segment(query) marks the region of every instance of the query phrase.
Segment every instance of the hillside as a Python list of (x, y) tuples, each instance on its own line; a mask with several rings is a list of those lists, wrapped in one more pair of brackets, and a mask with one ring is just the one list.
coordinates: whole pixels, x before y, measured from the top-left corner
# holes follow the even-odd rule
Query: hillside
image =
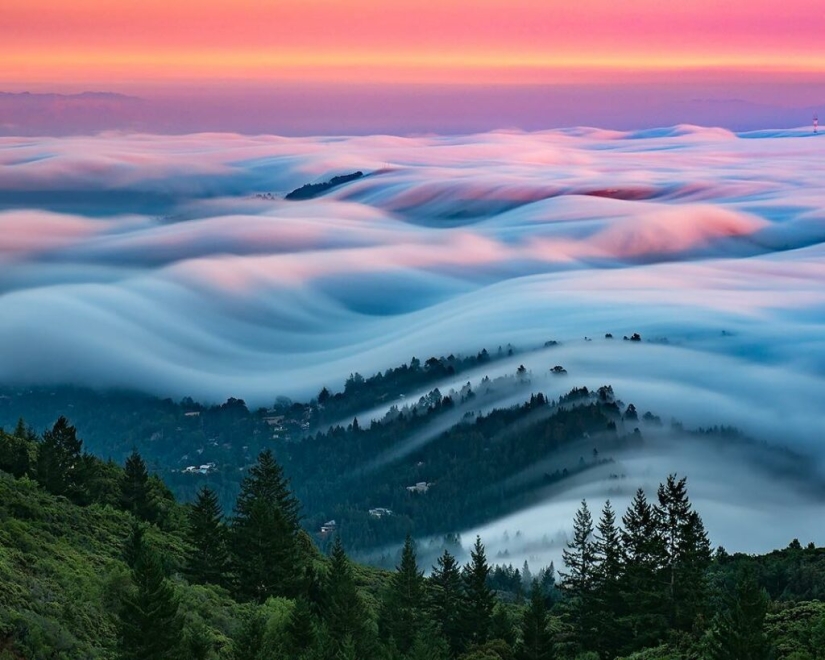
[(595, 521), (584, 502), (578, 512), (557, 587), (555, 571), (490, 565), (478, 539), (463, 570), (446, 550), (425, 579), (420, 572), (414, 544), (408, 540), (391, 574), (351, 563), (337, 542), (325, 558), (296, 523), (297, 504), (272, 453), (263, 452), (247, 474), (232, 516), (225, 519), (211, 490), (200, 490), (195, 505), (178, 505), (162, 482), (149, 474), (139, 454), (132, 453), (123, 468), (85, 454), (74, 428), (62, 419), (40, 438), (22, 427), (0, 437), (0, 519), (0, 657), (4, 660), (59, 658), (200, 658), (238, 660), (253, 658), (448, 660), (594, 659), (739, 659), (818, 660), (825, 645), (825, 606), (818, 600), (825, 592), (825, 550), (793, 541), (787, 549), (755, 557), (712, 550), (699, 515), (693, 510), (683, 481), (669, 476), (648, 502), (641, 490), (619, 523), (607, 504)]

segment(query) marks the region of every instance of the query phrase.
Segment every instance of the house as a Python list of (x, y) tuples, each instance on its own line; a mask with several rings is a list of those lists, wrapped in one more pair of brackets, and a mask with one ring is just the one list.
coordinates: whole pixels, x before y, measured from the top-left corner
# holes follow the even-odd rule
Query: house
[(378, 518), (379, 519), (384, 517), (393, 515), (393, 512), (386, 508), (381, 507), (377, 508), (369, 509), (369, 515), (374, 518)]
[(185, 411), (184, 416), (188, 418), (193, 418), (201, 416), (199, 411), (189, 411), (191, 412), (186, 412)]
[(333, 533), (337, 530), (337, 524), (335, 520), (330, 520), (323, 524), (320, 529), (320, 533), (323, 537)]
[(418, 482), (413, 486), (409, 486), (405, 488), (411, 493), (426, 493), (429, 489), (432, 484), (425, 482)]

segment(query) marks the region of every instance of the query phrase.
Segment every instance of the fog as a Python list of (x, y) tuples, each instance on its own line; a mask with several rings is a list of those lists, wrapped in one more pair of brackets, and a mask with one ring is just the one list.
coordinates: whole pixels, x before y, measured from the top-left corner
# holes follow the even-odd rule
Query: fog
[[(819, 464), (825, 383), (825, 142), (804, 129), (740, 134), (681, 125), (672, 129), (627, 133), (587, 128), (536, 133), (498, 132), (467, 136), (298, 138), (217, 134), (166, 136), (111, 133), (95, 137), (0, 138), (0, 381), (4, 384), (72, 384), (132, 387), (160, 395), (220, 401), (235, 395), (254, 405), (269, 405), (277, 395), (308, 398), (325, 386), (339, 390), (350, 373), (368, 374), (416, 358), (472, 352), (512, 344), (523, 351), (489, 369), (491, 376), (513, 373), (522, 362), (531, 372), (531, 387), (553, 398), (574, 386), (611, 384), (622, 401), (691, 426), (734, 425), (770, 445), (787, 445)], [(817, 499), (775, 479), (764, 489), (768, 473), (729, 456), (716, 459), (699, 450), (685, 456), (673, 441), (662, 452), (623, 458), (628, 483), (653, 483), (674, 469), (688, 474), (715, 540), (756, 550), (785, 540), (793, 526), (821, 515), (805, 509)], [(518, 514), (545, 535), (564, 528), (581, 496), (603, 498), (610, 484), (593, 475), (536, 512)], [(358, 170), (366, 176), (314, 200), (287, 203), (281, 197), (294, 188)], [(439, 430), (434, 427), (378, 462), (426, 444)], [(486, 531), (490, 534), (527, 525), (507, 520)], [(439, 385), (445, 393), (484, 372)], [(557, 363), (569, 370), (566, 378), (548, 375)], [(641, 343), (621, 339), (638, 331)], [(800, 517), (783, 515), (792, 504)], [(754, 514), (747, 523), (738, 506)]]

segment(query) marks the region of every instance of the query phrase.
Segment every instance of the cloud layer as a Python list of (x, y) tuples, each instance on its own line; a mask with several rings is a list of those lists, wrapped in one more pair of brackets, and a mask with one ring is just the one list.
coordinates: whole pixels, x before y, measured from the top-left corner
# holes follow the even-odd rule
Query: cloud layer
[[(556, 397), (571, 385), (612, 385), (623, 400), (691, 425), (736, 424), (757, 438), (808, 454), (819, 469), (825, 366), (825, 142), (801, 130), (747, 134), (682, 126), (673, 129), (630, 133), (585, 129), (537, 133), (501, 132), (461, 137), (370, 137), (295, 139), (212, 134), (169, 137), (112, 134), (91, 138), (0, 138), (0, 383), (9, 384), (75, 383), (96, 386), (128, 386), (159, 394), (220, 400), (233, 395), (264, 405), (280, 394), (309, 397), (325, 385), (337, 389), (350, 372), (372, 373), (410, 359), (507, 345), (536, 350), (495, 366), (502, 375), (523, 362), (532, 372), (533, 387)], [(746, 542), (756, 550), (781, 541), (776, 508), (736, 493), (757, 493), (765, 478), (730, 455), (725, 460), (670, 444), (655, 453), (623, 458), (634, 483), (658, 480), (674, 467), (695, 477), (700, 502), (708, 504), (710, 531), (742, 541), (736, 506), (758, 509), (769, 532)], [(611, 486), (601, 475), (540, 510), (538, 531), (552, 535), (565, 526), (578, 497), (609, 494)], [(286, 202), (280, 198), (292, 188), (358, 170), (367, 176), (312, 201)], [(712, 465), (728, 465), (736, 483), (721, 493)], [(511, 519), (486, 530), (491, 536), (521, 524)], [(567, 380), (546, 376), (555, 363), (568, 368)], [(641, 343), (620, 340), (636, 331), (643, 335)], [(780, 484), (787, 499), (802, 498)], [(541, 349), (552, 338), (562, 346)]]

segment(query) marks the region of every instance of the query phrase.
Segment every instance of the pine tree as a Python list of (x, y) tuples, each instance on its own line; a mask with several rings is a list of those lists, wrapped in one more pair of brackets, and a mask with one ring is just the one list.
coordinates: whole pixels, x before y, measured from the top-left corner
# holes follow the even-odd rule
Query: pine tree
[(411, 647), (422, 622), (424, 599), (424, 585), (423, 572), (418, 569), (414, 545), (411, 537), (408, 534), (403, 547), (400, 564), (390, 579), (388, 588), (382, 604), (381, 621), (381, 629), (385, 638), (391, 638), (399, 651), (404, 652)]
[(764, 631), (764, 624), (769, 599), (765, 591), (759, 587), (751, 576), (745, 576), (738, 581), (734, 593), (728, 597), (726, 610), (717, 619), (716, 625), (711, 636), (710, 649), (710, 660), (768, 660), (771, 656), (771, 648)]
[(563, 552), (563, 559), (567, 570), (561, 573), (562, 579), (562, 587), (568, 596), (568, 604), (573, 625), (580, 643), (590, 649), (595, 635), (595, 593), (597, 580), (596, 569), (596, 550), (593, 538), (593, 522), (587, 503), (583, 500), (574, 520), (573, 537)]
[(288, 652), (290, 658), (299, 658), (313, 650), (317, 640), (317, 633), (310, 603), (304, 598), (300, 597), (296, 601), (285, 628)]
[(147, 544), (140, 531), (137, 537), (127, 540), (127, 547), (136, 552), (132, 574), (133, 587), (124, 595), (118, 621), (120, 659), (125, 660), (175, 660), (180, 657), (180, 648), (183, 630), (183, 620), (178, 611), (178, 601), (171, 584), (166, 578), (160, 558)]
[(125, 462), (123, 475), (121, 479), (121, 487), (120, 504), (123, 509), (130, 512), (137, 517), (148, 522), (156, 521), (157, 509), (152, 500), (147, 467), (143, 459), (137, 451), (134, 450)]
[(689, 632), (701, 612), (705, 599), (705, 573), (711, 558), (710, 545), (700, 517), (693, 511), (688, 497), (685, 478), (677, 480), (675, 475), (669, 475), (665, 483), (660, 485), (658, 491), (658, 516), (661, 536), (664, 544), (668, 610), (670, 627)]
[(242, 482), (231, 530), (231, 536), (237, 595), (240, 599), (262, 602), (271, 596), (293, 597), (299, 593), (304, 560), (298, 540), (299, 528), (298, 502), (291, 493), (281, 468), (267, 449), (259, 455), (258, 462)]
[(463, 647), (463, 613), (464, 609), (463, 586), (461, 574), (457, 560), (445, 549), (443, 555), (439, 557), (429, 579), (430, 591), (430, 611), (433, 620), (440, 629), (449, 647), (451, 655), (456, 656)]
[(654, 646), (661, 641), (667, 628), (667, 622), (662, 613), (665, 602), (665, 594), (659, 577), (665, 563), (665, 549), (657, 513), (647, 500), (643, 489), (638, 489), (627, 511), (623, 517), (622, 547), (624, 570), (622, 576), (622, 600), (626, 615), (622, 621), (623, 635), (628, 641), (627, 652), (650, 646)]
[(82, 441), (77, 438), (76, 428), (70, 425), (67, 419), (61, 416), (50, 430), (45, 431), (39, 447), (36, 468), (36, 476), (39, 483), (52, 494), (65, 496), (74, 501), (81, 497), (84, 478), (83, 471), (84, 464), (82, 458)]
[(469, 565), (464, 568), (463, 576), (465, 598), (464, 613), (464, 641), (468, 644), (482, 644), (489, 639), (489, 633), (495, 602), (495, 598), (487, 583), (490, 569), (486, 559), (485, 549), (478, 535), (476, 541), (471, 552), (471, 560)]
[(616, 518), (609, 499), (604, 505), (594, 538), (594, 548), (597, 563), (595, 581), (595, 615), (596, 633), (593, 644), (601, 657), (613, 659), (621, 647), (619, 626), (617, 622), (621, 614), (621, 598), (622, 550), (620, 532), (616, 524)]
[(517, 649), (516, 660), (552, 660), (555, 656), (552, 636), (548, 630), (548, 613), (541, 587), (537, 580), (532, 583), (529, 602), (522, 616), (521, 625), (521, 641)]
[(192, 582), (204, 584), (208, 583), (222, 585), (226, 583), (229, 569), (229, 557), (227, 549), (227, 531), (222, 521), (222, 514), (217, 495), (209, 487), (203, 487), (198, 493), (196, 501), (189, 510), (188, 519), (187, 539), (190, 547), (187, 552), (186, 573)]
[(369, 644), (365, 628), (369, 619), (367, 610), (356, 587), (350, 563), (345, 553), (339, 537), (335, 538), (331, 554), (329, 566), (325, 582), (322, 616), (331, 642), (331, 650), (336, 654), (349, 653), (344, 640), (350, 640), (354, 648), (363, 656), (369, 656), (367, 651)]

